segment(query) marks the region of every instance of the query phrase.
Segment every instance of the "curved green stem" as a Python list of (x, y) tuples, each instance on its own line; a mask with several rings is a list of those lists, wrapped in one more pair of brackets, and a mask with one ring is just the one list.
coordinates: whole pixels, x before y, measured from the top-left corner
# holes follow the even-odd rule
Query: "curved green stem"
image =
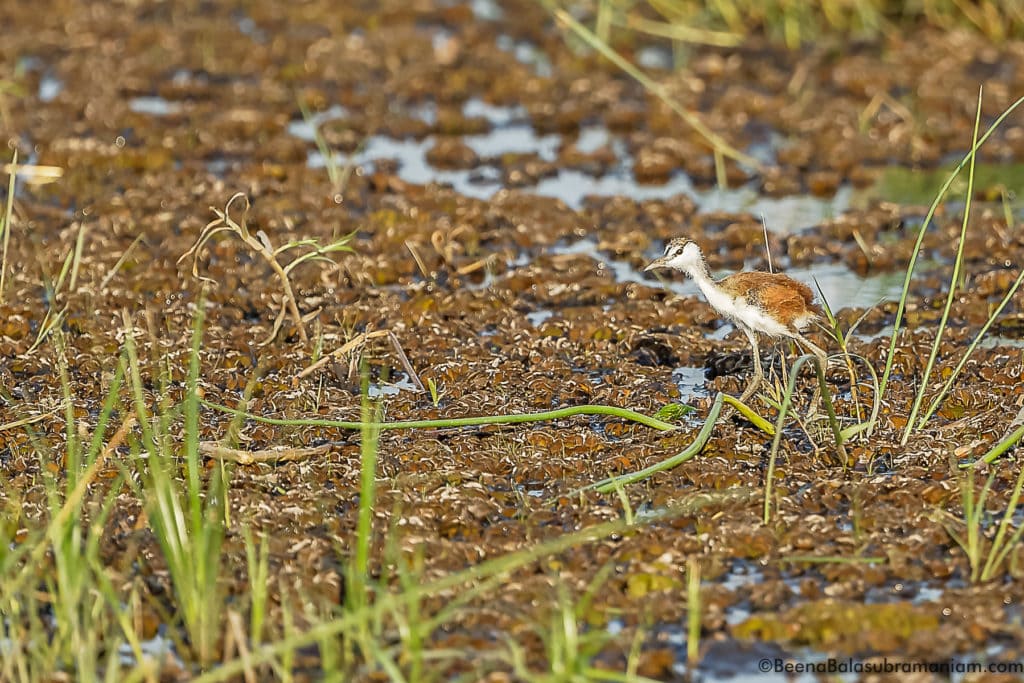
[[(844, 469), (850, 464), (844, 444), (845, 440), (841, 430), (828, 387), (825, 375), (825, 368), (818, 357), (810, 354), (804, 357), (813, 360), (819, 384), (820, 395), (826, 407), (826, 411), (833, 434), (836, 448), (842, 460)], [(793, 374), (796, 375), (797, 365), (794, 364)], [(781, 420), (778, 428), (781, 429)]]
[(960, 464), (961, 469), (973, 468), (983, 464), (990, 464), (1000, 457), (1024, 438), (1024, 426), (1019, 426), (998, 443), (986, 454), (973, 462)]
[(761, 431), (770, 436), (774, 436), (774, 428), (772, 424), (758, 414), (746, 404), (742, 402), (737, 398), (728, 394), (722, 394), (724, 401), (736, 409), (745, 418)]
[(695, 440), (685, 449), (676, 455), (641, 470), (627, 474), (608, 478), (581, 489), (586, 490), (594, 489), (603, 494), (647, 478), (658, 472), (673, 468), (697, 455), (704, 447), (709, 439), (722, 410), (724, 394), (719, 393), (716, 398), (702, 427)]
[(448, 418), (372, 423), (356, 421), (302, 419), (284, 419), (263, 417), (208, 401), (202, 400), (203, 405), (214, 410), (267, 424), (287, 426), (316, 426), (350, 430), (360, 430), (367, 428), (386, 430), (434, 428), (446, 428), (498, 424), (513, 424), (557, 420), (579, 415), (605, 415), (635, 422), (662, 431), (668, 431), (676, 428), (676, 426), (658, 419), (628, 409), (601, 405), (584, 405), (534, 413)]

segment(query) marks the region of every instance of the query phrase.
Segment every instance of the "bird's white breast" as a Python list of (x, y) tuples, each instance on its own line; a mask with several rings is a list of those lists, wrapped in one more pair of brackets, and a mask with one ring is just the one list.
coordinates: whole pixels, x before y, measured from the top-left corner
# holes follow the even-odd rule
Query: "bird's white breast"
[(703, 293), (712, 307), (716, 309), (724, 316), (744, 326), (773, 337), (792, 337), (791, 332), (783, 325), (758, 308), (747, 303), (743, 299), (735, 298), (715, 287), (701, 287)]

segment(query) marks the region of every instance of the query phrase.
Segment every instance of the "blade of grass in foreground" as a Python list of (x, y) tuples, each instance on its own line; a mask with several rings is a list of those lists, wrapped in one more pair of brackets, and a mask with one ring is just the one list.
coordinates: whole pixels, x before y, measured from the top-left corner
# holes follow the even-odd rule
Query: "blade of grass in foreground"
[[(384, 613), (411, 599), (420, 599), (476, 583), (498, 575), (507, 574), (541, 559), (583, 544), (605, 538), (612, 534), (625, 532), (630, 526), (623, 520), (614, 520), (561, 536), (526, 549), (485, 561), (461, 571), (413, 586), (401, 594), (387, 593), (378, 596), (373, 603), (354, 611), (347, 612), (336, 619), (318, 624), (302, 633), (289, 635), (279, 641), (255, 648), (244, 663), (240, 658), (230, 661), (195, 678), (195, 683), (209, 683), (231, 680), (249, 666), (255, 666), (272, 661), (285, 654), (335, 635), (350, 632), (360, 622)], [(677, 511), (670, 509), (645, 518), (645, 523), (667, 520), (687, 513), (686, 509)]]
[[(117, 395), (116, 386), (121, 377), (115, 373), (115, 389), (105, 398), (88, 450), (83, 451), (83, 436), (88, 429), (70, 408), (74, 403), (68, 364), (68, 351), (63, 334), (59, 330), (54, 339), (54, 351), (65, 406), (66, 455), (63, 459), (63, 479), (48, 472), (44, 475), (50, 519), (41, 546), (50, 550), (52, 570), (37, 574), (40, 564), (26, 564), (22, 570), (46, 587), (46, 601), (52, 617), (49, 624), (48, 654), (50, 661), (39, 663), (43, 667), (53, 665), (58, 670), (65, 668), (86, 672), (97, 670), (104, 662), (104, 636), (111, 631), (111, 613), (105, 597), (95, 589), (98, 579), (93, 568), (98, 564), (103, 530), (113, 507), (118, 487), (115, 483), (98, 507), (92, 507), (87, 515), (83, 508), (87, 488), (103, 459), (102, 443)], [(41, 449), (40, 458), (48, 458), (49, 452)], [(83, 457), (89, 467), (82, 471)]]
[[(985, 455), (974, 461), (960, 465), (962, 469), (978, 467), (982, 464), (990, 464), (1008, 451), (1024, 438), (1024, 426), (1018, 426), (999, 442), (988, 451)], [(1009, 426), (1013, 427), (1013, 423)]]
[(978, 344), (982, 341), (990, 328), (1017, 291), (1024, 282), (1024, 267), (1015, 281), (996, 308), (990, 315), (986, 322), (969, 346), (939, 392), (933, 400), (919, 422), (917, 428), (921, 430), (930, 418), (938, 408), (970, 358)]
[(801, 366), (807, 362), (813, 362), (818, 378), (821, 398), (825, 404), (834, 439), (834, 444), (845, 468), (849, 463), (849, 458), (843, 443), (843, 438), (833, 406), (824, 373), (824, 368), (814, 354), (805, 354), (796, 359), (790, 371), (790, 378), (780, 408), (776, 424), (765, 481), (763, 520), (766, 525), (771, 521), (771, 497), (773, 489), (776, 462), (786, 416), (791, 408), (796, 382)]
[(360, 485), (356, 540), (356, 548), (348, 579), (350, 588), (346, 592), (347, 599), (351, 601), (348, 607), (356, 609), (366, 604), (368, 589), (370, 552), (373, 542), (373, 511), (376, 494), (377, 459), (380, 431), (380, 413), (379, 406), (372, 402), (368, 395), (368, 375), (364, 365), (362, 384), (362, 397), (361, 416), (364, 427), (361, 431)]
[(719, 393), (716, 398), (702, 427), (694, 441), (685, 449), (674, 456), (641, 470), (627, 474), (609, 478), (590, 485), (579, 491), (584, 491), (593, 489), (603, 494), (650, 477), (655, 473), (671, 469), (695, 457), (704, 447), (710, 438), (723, 407), (724, 399), (724, 394)]
[(183, 485), (177, 476), (175, 439), (170, 416), (158, 413), (157, 425), (167, 423), (155, 433), (147, 424), (144, 392), (131, 327), (127, 325), (125, 342), (138, 420), (143, 430), (143, 442), (133, 447), (136, 463), (141, 472), (148, 515), (155, 535), (166, 562), (174, 590), (177, 613), (170, 616), (176, 621), (180, 619), (188, 636), (187, 645), (201, 667), (211, 664), (217, 658), (223, 620), (223, 592), (219, 584), (221, 549), (225, 534), (224, 513), (224, 489), (219, 468), (211, 470), (210, 482), (204, 492), (201, 479), (202, 465), (199, 453), (199, 399), (198, 395), (199, 359), (204, 309), (202, 297), (196, 311), (183, 411), (186, 480)]

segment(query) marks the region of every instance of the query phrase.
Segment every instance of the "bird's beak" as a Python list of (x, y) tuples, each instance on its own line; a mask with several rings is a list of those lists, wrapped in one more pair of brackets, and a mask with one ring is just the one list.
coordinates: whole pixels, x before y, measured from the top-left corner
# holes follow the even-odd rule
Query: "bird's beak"
[(643, 270), (646, 272), (657, 269), (665, 267), (665, 261), (664, 257), (659, 257), (646, 266)]

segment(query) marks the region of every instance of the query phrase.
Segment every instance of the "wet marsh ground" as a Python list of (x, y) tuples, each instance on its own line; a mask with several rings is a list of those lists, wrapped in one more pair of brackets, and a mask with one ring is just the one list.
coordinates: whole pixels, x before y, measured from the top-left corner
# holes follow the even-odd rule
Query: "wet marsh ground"
[[(1017, 537), (1020, 454), (1013, 448), (970, 478), (962, 468), (1014, 433), (1024, 401), (1024, 299), (1013, 293), (931, 418), (906, 430), (946, 302), (965, 206), (964, 188), (940, 206), (923, 237), (884, 396), (877, 396), (909, 258), (941, 178), (914, 194), (920, 174), (957, 164), (971, 146), (979, 84), (984, 86), (982, 130), (1024, 93), (1024, 42), (922, 26), (867, 42), (811, 45), (790, 52), (753, 36), (736, 48), (699, 48), (626, 37), (615, 47), (647, 68), (670, 94), (761, 167), (723, 161), (663, 103), (559, 28), (541, 3), (388, 1), (376, 3), (49, 3), (0, 6), (0, 81), (0, 131), (25, 168), (13, 191), (0, 294), (0, 464), (4, 505), (0, 590), (6, 679), (51, 680), (134, 668), (141, 678), (182, 680), (254, 651), (264, 659), (229, 675), (289, 678), (518, 680), (629, 671), (620, 678), (724, 680), (757, 674), (761, 657), (817, 662), (826, 656), (935, 662), (1019, 662), (1024, 655), (1024, 548)], [(685, 235), (701, 243), (715, 272), (766, 268), (762, 215), (775, 268), (819, 286), (860, 363), (835, 362), (826, 374), (842, 428), (853, 427), (879, 406), (874, 430), (850, 433), (842, 465), (806, 369), (775, 455), (772, 437), (736, 415), (720, 420), (700, 454), (679, 466), (608, 494), (580, 488), (657, 463), (691, 445), (719, 392), (741, 393), (751, 364), (744, 335), (723, 323), (684, 280), (640, 272), (670, 238)], [(1018, 166), (1024, 156), (1024, 119), (1015, 111), (980, 149), (959, 287), (924, 395), (926, 408), (1020, 273), (1024, 257)], [(275, 419), (358, 421), (367, 414), (365, 392), (385, 422), (531, 413), (587, 404), (622, 407), (652, 416), (673, 403), (694, 408), (667, 432), (608, 416), (454, 429), (384, 430), (371, 450), (365, 432), (244, 420), (188, 401), (189, 395)], [(209, 596), (221, 606), (206, 632), (191, 617), (153, 505), (159, 491), (179, 491), (195, 522), (185, 542), (212, 524), (224, 536)], [(234, 235), (220, 234), (198, 252), (196, 278), (185, 255), (236, 191), (253, 203), (228, 214), (276, 246), (307, 239), (350, 247), (289, 271), (302, 326), (286, 315), (274, 333), (283, 290), (272, 267)], [(309, 373), (307, 368), (360, 335), (388, 329), (428, 390), (420, 391), (383, 335)], [(66, 575), (76, 528), (92, 540), (82, 569), (101, 590), (74, 592)], [(235, 465), (189, 439), (257, 452), (286, 447), (295, 458)], [(774, 423), (784, 386), (776, 353), (773, 385), (750, 405)], [(390, 591), (413, 599), (379, 608), (372, 625), (347, 623)], [(699, 616), (699, 663), (686, 663), (690, 614)], [(73, 657), (75, 625), (91, 632), (92, 660)], [(373, 515), (365, 516), (365, 463), (376, 463)], [(982, 581), (976, 566), (1004, 546), (1008, 550)], [(205, 316), (198, 356), (192, 352), (198, 306)], [(30, 655), (29, 640), (51, 642), (47, 657)], [(44, 183), (43, 166), (62, 168), (61, 178)], [(823, 331), (812, 337), (843, 358)]]

